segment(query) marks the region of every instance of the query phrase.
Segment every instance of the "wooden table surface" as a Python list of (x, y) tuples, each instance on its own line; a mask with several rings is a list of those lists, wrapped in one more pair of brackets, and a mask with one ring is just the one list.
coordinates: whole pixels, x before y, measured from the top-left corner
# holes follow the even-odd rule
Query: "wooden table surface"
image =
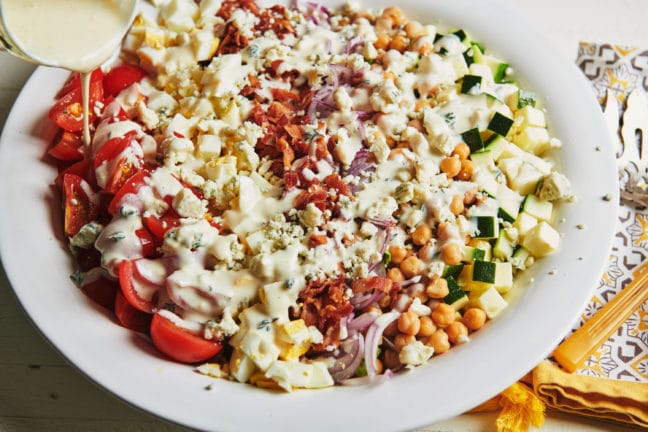
[[(3, 270), (0, 266), (0, 431), (86, 431), (186, 431), (187, 429), (153, 417), (125, 403), (98, 387), (65, 361), (47, 342), (33, 326), (14, 297)], [(546, 32), (548, 38), (562, 55), (574, 58), (579, 40), (602, 41), (648, 48), (648, 31), (644, 30), (645, 21), (648, 17), (648, 0), (546, 0), (541, 2), (532, 0), (500, 0), (524, 14)], [(4, 125), (5, 120), (18, 93), (35, 67), (0, 52), (0, 130)], [(543, 431), (626, 431), (627, 427), (570, 416), (550, 411)], [(473, 414), (460, 416), (425, 428), (424, 432), (441, 431), (494, 431), (494, 414)]]

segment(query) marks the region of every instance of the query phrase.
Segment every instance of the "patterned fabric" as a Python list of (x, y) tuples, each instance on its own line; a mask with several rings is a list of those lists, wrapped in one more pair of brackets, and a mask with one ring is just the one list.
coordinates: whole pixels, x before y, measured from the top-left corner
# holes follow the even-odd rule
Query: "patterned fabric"
[[(608, 44), (581, 43), (578, 51), (577, 64), (590, 81), (601, 105), (605, 105), (608, 89), (619, 102), (621, 117), (625, 109), (627, 96), (636, 88), (642, 89), (648, 97), (648, 50), (643, 50)], [(608, 265), (600, 281), (595, 294), (588, 304), (574, 330), (580, 326), (618, 293), (631, 279), (633, 270), (648, 258), (648, 209), (621, 205), (617, 231)], [(615, 379), (644, 382), (648, 382), (648, 302), (645, 302), (611, 337), (587, 362), (577, 373)], [(619, 148), (622, 145), (620, 135), (616, 134)], [(648, 126), (648, 117), (644, 123)]]

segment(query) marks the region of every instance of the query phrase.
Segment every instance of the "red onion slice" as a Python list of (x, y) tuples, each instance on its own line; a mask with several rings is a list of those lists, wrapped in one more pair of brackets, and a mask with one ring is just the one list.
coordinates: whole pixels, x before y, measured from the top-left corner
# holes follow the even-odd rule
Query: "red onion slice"
[(373, 378), (377, 375), (377, 365), (376, 361), (379, 342), (386, 327), (400, 317), (400, 312), (393, 311), (384, 314), (378, 317), (370, 326), (367, 330), (365, 348), (365, 361), (368, 377)]
[(348, 349), (347, 353), (341, 357), (337, 359), (333, 367), (329, 369), (329, 373), (330, 373), (335, 382), (341, 382), (354, 376), (357, 370), (361, 364), (363, 359), (363, 353), (365, 350), (365, 341), (363, 335), (359, 333), (343, 342), (342, 346), (347, 345), (351, 345)]

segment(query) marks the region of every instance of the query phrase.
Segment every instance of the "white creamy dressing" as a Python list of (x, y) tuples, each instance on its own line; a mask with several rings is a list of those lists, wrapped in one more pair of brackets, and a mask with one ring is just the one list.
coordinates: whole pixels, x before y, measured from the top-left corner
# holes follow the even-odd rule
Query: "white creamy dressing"
[(83, 139), (87, 145), (90, 140), (90, 135), (88, 122), (89, 112), (89, 100), (90, 72), (106, 61), (117, 49), (132, 18), (136, 1), (113, 0), (1, 0), (3, 22), (13, 40), (26, 56), (39, 63), (63, 68), (82, 73), (83, 114), (84, 118)]

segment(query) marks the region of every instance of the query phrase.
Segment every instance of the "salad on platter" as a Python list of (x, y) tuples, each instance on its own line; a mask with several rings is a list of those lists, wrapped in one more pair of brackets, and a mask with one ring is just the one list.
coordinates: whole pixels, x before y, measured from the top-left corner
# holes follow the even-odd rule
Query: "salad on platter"
[(82, 141), (80, 76), (73, 74), (58, 94), (48, 116), (60, 129), (48, 152), (60, 168), (55, 184), (61, 192), (66, 240), (79, 269), (70, 276), (85, 294), (113, 312), (121, 325), (147, 335), (158, 350), (172, 360), (196, 365), (197, 372), (272, 389), (317, 388), (385, 380), (397, 372), (419, 366), (465, 342), (505, 310), (519, 274), (560, 246), (554, 204), (572, 199), (569, 182), (550, 158), (562, 145), (548, 130), (540, 98), (520, 85), (514, 69), (461, 29), (417, 22), (395, 6), (373, 11), (351, 3), (337, 10), (303, 1), (261, 9), (254, 0), (157, 0), (154, 16), (140, 14), (124, 41), (119, 64), (92, 72), (90, 87), (92, 138), (87, 146)]

